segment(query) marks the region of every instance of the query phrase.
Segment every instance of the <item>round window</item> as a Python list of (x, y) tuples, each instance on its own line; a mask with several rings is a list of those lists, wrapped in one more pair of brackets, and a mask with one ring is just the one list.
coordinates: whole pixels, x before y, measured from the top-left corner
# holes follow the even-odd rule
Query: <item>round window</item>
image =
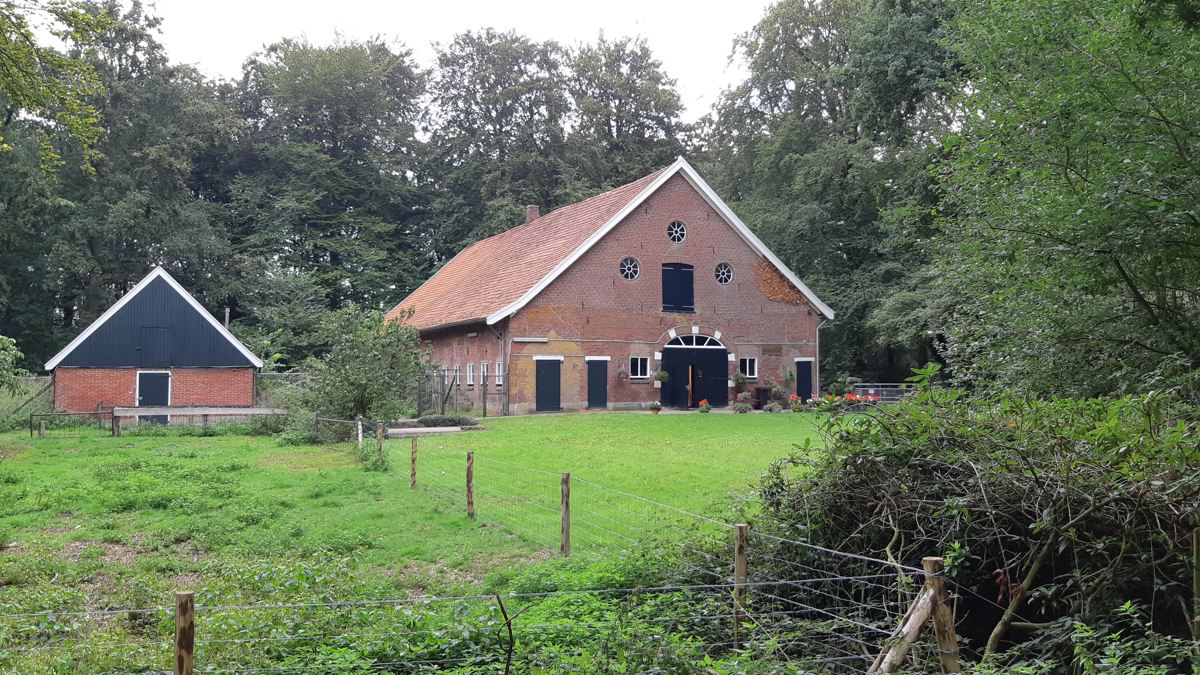
[(733, 276), (733, 272), (732, 268), (728, 263), (722, 262), (717, 265), (714, 271), (715, 280), (722, 285), (731, 283)]
[(635, 258), (627, 257), (620, 262), (619, 269), (621, 276), (627, 280), (633, 280), (637, 278), (640, 272), (640, 264)]
[(683, 222), (677, 221), (673, 221), (668, 227), (667, 232), (670, 240), (675, 243), (680, 243), (686, 238), (686, 228)]

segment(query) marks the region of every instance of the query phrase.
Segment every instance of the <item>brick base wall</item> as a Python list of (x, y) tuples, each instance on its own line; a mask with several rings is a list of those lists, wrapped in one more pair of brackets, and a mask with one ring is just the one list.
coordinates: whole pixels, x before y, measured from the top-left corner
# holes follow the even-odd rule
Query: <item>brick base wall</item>
[[(59, 411), (81, 412), (96, 410), (98, 406), (136, 406), (137, 368), (102, 369), (98, 368), (59, 368), (54, 373), (54, 410)], [(171, 374), (171, 406), (199, 405), (208, 406), (247, 407), (254, 405), (254, 368), (223, 368), (185, 369), (168, 369)]]

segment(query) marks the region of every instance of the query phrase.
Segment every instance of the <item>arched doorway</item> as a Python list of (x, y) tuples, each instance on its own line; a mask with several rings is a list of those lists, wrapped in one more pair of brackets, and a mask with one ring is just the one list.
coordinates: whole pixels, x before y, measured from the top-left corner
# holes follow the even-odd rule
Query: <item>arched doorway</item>
[(668, 373), (669, 379), (662, 384), (662, 403), (667, 406), (683, 408), (698, 406), (700, 401), (707, 399), (712, 406), (724, 406), (728, 404), (728, 353), (724, 345), (714, 337), (697, 334), (676, 336), (665, 345), (662, 354), (662, 369)]

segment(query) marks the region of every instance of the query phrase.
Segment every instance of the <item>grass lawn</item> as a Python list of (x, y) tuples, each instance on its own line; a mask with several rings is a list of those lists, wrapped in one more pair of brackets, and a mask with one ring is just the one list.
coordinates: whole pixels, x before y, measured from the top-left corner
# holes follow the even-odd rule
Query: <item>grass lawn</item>
[[(273, 439), (228, 436), (31, 439), (23, 433), (0, 434), (0, 584), (0, 612), (164, 605), (178, 587), (198, 590), (198, 602), (284, 602), (307, 597), (388, 597), (400, 592), (444, 593), (480, 581), (489, 570), (547, 557), (558, 542), (559, 471), (572, 472), (572, 511), (578, 550), (603, 556), (602, 544), (620, 543), (650, 528), (663, 509), (616, 492), (637, 493), (687, 510), (708, 511), (722, 507), (728, 494), (745, 490), (768, 464), (814, 435), (815, 418), (805, 415), (675, 415), (597, 414), (490, 419), (483, 431), (420, 440), (417, 491), (408, 486), (409, 441), (388, 441), (391, 472), (364, 472), (352, 454), (325, 447), (280, 447)], [(463, 489), (466, 450), (476, 452), (476, 521), (464, 517)], [(3, 661), (4, 641), (21, 638), (21, 630), (0, 620), (0, 670), (15, 663)]]

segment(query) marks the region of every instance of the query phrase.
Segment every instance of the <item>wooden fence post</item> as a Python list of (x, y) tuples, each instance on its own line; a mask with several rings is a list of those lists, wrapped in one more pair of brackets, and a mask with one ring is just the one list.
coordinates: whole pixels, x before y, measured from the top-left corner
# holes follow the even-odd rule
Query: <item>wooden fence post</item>
[(570, 483), (570, 472), (563, 472), (561, 476), (561, 532), (560, 553), (565, 557), (570, 556), (571, 544)]
[(113, 425), (113, 435), (116, 437), (121, 437), (123, 434), (123, 426), (122, 417), (114, 415), (112, 419)]
[(946, 587), (946, 580), (943, 574), (945, 561), (940, 557), (924, 557), (921, 562), (926, 575), (926, 583), (932, 591), (932, 614), (935, 636), (938, 644), (940, 661), (944, 672), (961, 672), (961, 668), (955, 630), (955, 621), (953, 609), (950, 603)]
[(745, 620), (745, 609), (747, 590), (748, 543), (748, 524), (736, 524), (734, 555), (733, 615), (734, 631), (734, 648), (739, 648), (742, 643), (742, 625)]
[(376, 452), (377, 462), (382, 468), (384, 459), (385, 424), (382, 421), (377, 424), (377, 445)]
[(467, 514), (469, 518), (475, 518), (474, 496), (473, 489), (473, 475), (474, 453), (468, 450), (467, 454), (466, 477), (466, 492)]
[(417, 463), (418, 441), (417, 436), (414, 435), (411, 440), (411, 454), (410, 477), (410, 488), (415, 490), (417, 479)]
[(175, 675), (192, 675), (193, 671), (195, 628), (195, 605), (193, 592), (176, 592), (175, 630), (175, 664), (174, 671)]
[(45, 419), (40, 419), (38, 423), (38, 438), (45, 438), (46, 434), (46, 424)]
[(418, 419), (423, 415), (422, 387), (424, 376), (423, 375), (416, 377), (416, 410)]
[(940, 557), (926, 557), (921, 560), (925, 575), (925, 583), (898, 626), (870, 668), (867, 673), (894, 673), (903, 666), (908, 650), (919, 634), (922, 627), (932, 616), (942, 670), (946, 672), (961, 672), (957, 643), (955, 634), (953, 609), (949, 602), (943, 573), (945, 561)]
[(209, 414), (202, 414), (202, 430), (206, 433), (209, 428)]

